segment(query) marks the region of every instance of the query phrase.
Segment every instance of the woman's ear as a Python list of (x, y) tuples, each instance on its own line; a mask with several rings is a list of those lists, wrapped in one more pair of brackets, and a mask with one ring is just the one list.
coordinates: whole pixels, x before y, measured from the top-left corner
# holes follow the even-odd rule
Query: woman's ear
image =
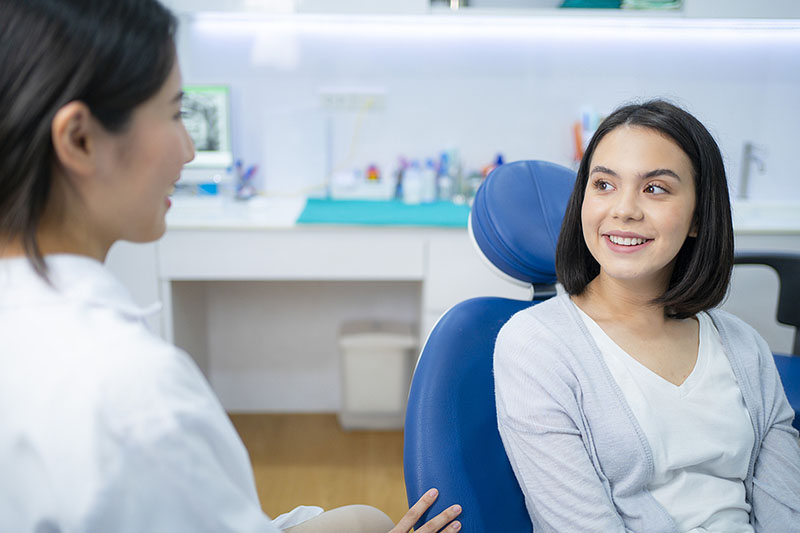
[(698, 223), (697, 216), (693, 215), (692, 223), (689, 230), (688, 235), (690, 237), (696, 238), (698, 234)]
[(87, 105), (78, 101), (72, 101), (58, 110), (51, 124), (51, 136), (57, 161), (68, 174), (86, 175), (91, 173), (95, 166), (96, 144), (93, 135), (96, 130), (91, 113)]

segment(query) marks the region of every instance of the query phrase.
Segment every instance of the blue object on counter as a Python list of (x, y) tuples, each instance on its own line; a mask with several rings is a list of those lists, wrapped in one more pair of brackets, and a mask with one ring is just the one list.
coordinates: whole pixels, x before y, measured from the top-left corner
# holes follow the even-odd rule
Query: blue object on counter
[(217, 183), (203, 183), (197, 185), (197, 191), (198, 195), (216, 195), (218, 192), (218, 187)]
[(433, 226), (466, 228), (470, 210), (469, 205), (461, 205), (448, 202), (439, 202), (411, 205), (395, 200), (380, 201), (368, 200), (333, 200), (312, 198), (308, 200), (304, 209), (297, 221), (297, 224), (377, 225), (382, 226)]

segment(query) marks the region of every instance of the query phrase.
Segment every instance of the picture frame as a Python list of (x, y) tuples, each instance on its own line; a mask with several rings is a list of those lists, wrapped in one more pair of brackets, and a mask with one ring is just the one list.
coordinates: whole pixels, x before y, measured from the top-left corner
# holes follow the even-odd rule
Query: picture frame
[(231, 144), (230, 109), (230, 91), (228, 86), (222, 85), (187, 85), (183, 87), (184, 94), (182, 106), (183, 120), (188, 132), (195, 145), (195, 159), (187, 165), (187, 168), (226, 168), (233, 165), (233, 154)]

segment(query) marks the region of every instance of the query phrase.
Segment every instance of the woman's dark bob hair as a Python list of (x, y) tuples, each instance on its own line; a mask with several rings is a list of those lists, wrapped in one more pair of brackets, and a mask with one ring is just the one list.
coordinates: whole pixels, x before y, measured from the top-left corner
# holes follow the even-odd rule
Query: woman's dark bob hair
[(663, 100), (653, 100), (642, 104), (626, 105), (616, 110), (602, 122), (593, 136), (580, 163), (574, 188), (568, 203), (556, 250), (556, 268), (558, 279), (570, 295), (581, 294), (589, 282), (599, 274), (600, 267), (585, 245), (582, 229), (581, 210), (593, 155), (598, 144), (609, 132), (620, 126), (636, 126), (654, 130), (673, 140), (686, 154), (692, 163), (696, 196), (696, 205), (694, 219), (698, 237), (688, 237), (677, 255), (672, 275), (666, 292), (652, 303), (663, 307), (667, 316), (675, 318), (687, 318), (720, 304), (726, 293), (732, 269), (734, 244), (729, 195), (723, 160), (718, 146), (710, 133), (697, 119), (683, 109)]
[(82, 101), (106, 130), (115, 133), (124, 131), (135, 108), (157, 93), (167, 78), (175, 62), (175, 17), (156, 0), (0, 0), (0, 172), (0, 241), (18, 240), (36, 270), (44, 277), (46, 268), (36, 236), (50, 194), (53, 169), (56, 163), (51, 137), (51, 124), (58, 110), (71, 101)]

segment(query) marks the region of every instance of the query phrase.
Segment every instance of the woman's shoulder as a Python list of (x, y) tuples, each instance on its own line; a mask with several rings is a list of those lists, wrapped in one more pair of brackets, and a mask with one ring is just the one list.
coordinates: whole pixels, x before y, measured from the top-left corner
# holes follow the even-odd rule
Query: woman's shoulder
[(561, 408), (570, 410), (572, 416), (579, 417), (579, 405), (585, 396), (581, 391), (586, 383), (604, 375), (600, 366), (601, 360), (574, 306), (566, 294), (540, 303), (515, 314), (500, 331), (495, 345), (493, 369), (494, 373), (496, 397), (499, 415), (518, 420), (528, 420), (531, 415), (531, 401), (541, 404), (556, 402)]
[(573, 359), (591, 350), (581, 329), (580, 320), (572, 306), (568, 295), (561, 295), (517, 312), (500, 330), (495, 346), (495, 367), (516, 368), (526, 372), (531, 371), (539, 372), (546, 371), (560, 372), (565, 370), (569, 374), (575, 374), (569, 368)]
[(750, 325), (735, 315), (719, 309), (708, 310), (708, 312), (718, 333), (724, 351), (729, 360), (743, 394), (751, 394), (772, 397), (772, 392), (780, 387), (780, 380), (778, 376), (774, 357), (766, 340)]
[[(217, 401), (202, 373), (193, 359), (189, 354), (149, 331), (144, 324), (122, 323), (117, 331), (119, 344), (115, 347), (106, 341), (101, 348), (106, 354), (108, 360), (103, 381), (109, 385), (106, 392), (115, 401), (130, 407), (129, 401), (148, 397), (160, 399), (165, 405), (196, 410), (193, 405), (201, 406), (200, 410), (216, 405)], [(120, 388), (114, 389), (121, 379), (125, 382)]]
[(718, 308), (714, 308), (706, 311), (719, 334), (724, 347), (735, 355), (743, 350), (751, 354), (754, 348), (759, 349), (767, 347), (767, 343), (753, 327), (742, 319), (731, 313)]
[(49, 361), (70, 361), (73, 371), (79, 373), (86, 393), (96, 398), (98, 413), (108, 413), (109, 427), (119, 430), (134, 424), (169, 425), (169, 420), (204, 416), (203, 411), (218, 410), (218, 402), (202, 373), (190, 355), (152, 332), (141, 317), (121, 312), (115, 304), (103, 305), (97, 302), (81, 300), (74, 302), (65, 300), (51, 310), (48, 316), (58, 342), (36, 342), (38, 351), (52, 351), (52, 355), (42, 354)]
[(713, 308), (706, 311), (705, 312), (714, 322), (716, 326), (722, 325), (725, 327), (741, 331), (754, 331), (754, 328), (737, 316), (720, 308)]
[(570, 309), (571, 303), (568, 295), (563, 294), (526, 308), (513, 315), (501, 329), (497, 338), (522, 336), (529, 339), (532, 335), (542, 338), (557, 337), (564, 331), (574, 330), (576, 326), (574, 311)]

